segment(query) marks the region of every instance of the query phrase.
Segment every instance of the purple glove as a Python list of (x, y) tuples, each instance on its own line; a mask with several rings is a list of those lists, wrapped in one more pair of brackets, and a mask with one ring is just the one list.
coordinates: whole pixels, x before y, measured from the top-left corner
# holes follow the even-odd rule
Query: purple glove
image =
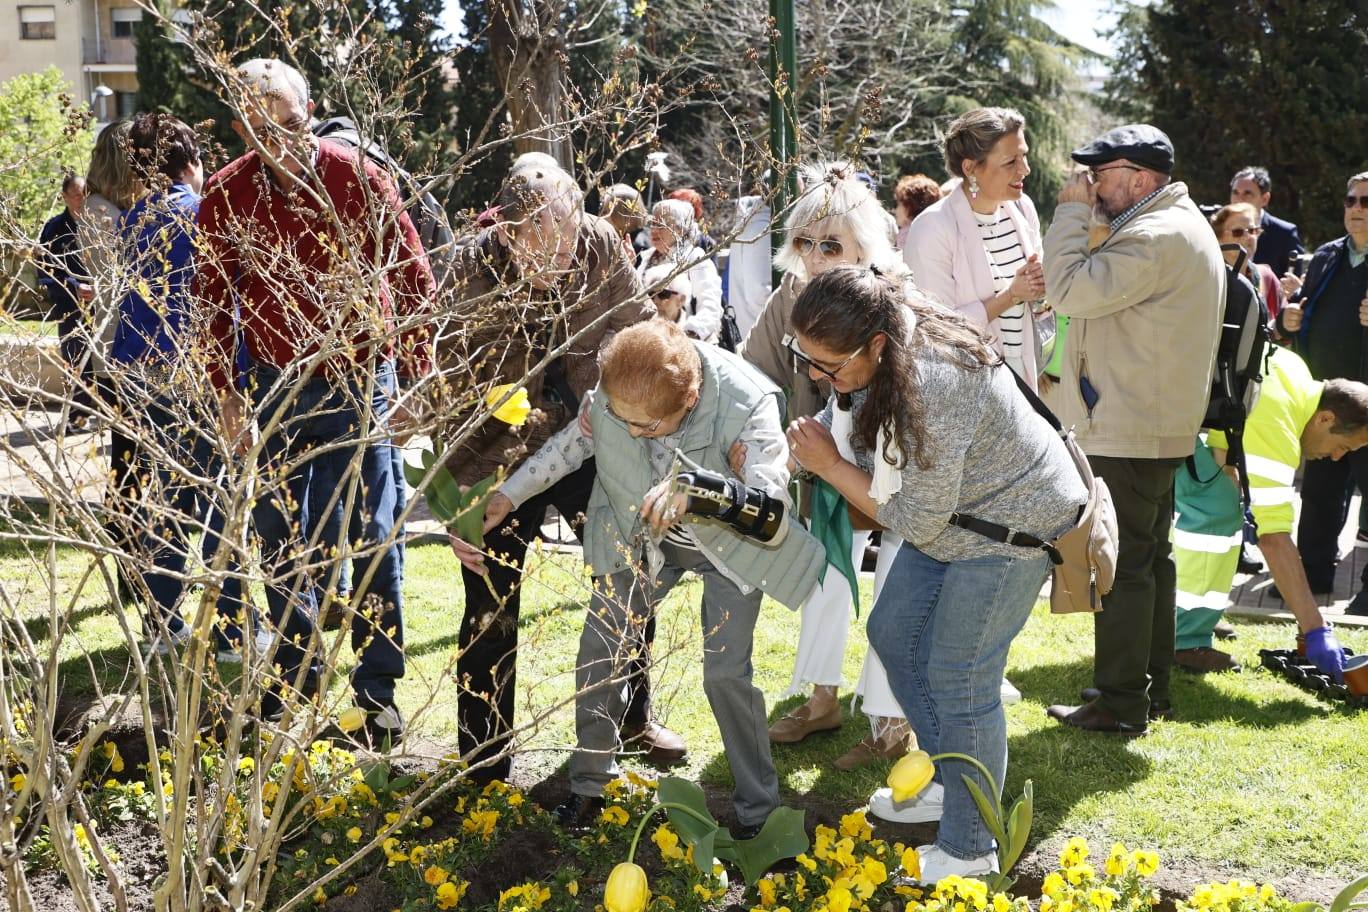
[(1345, 654), (1330, 626), (1324, 626), (1305, 633), (1305, 654), (1321, 672), (1332, 677), (1338, 682), (1343, 680), (1343, 670), (1345, 663)]

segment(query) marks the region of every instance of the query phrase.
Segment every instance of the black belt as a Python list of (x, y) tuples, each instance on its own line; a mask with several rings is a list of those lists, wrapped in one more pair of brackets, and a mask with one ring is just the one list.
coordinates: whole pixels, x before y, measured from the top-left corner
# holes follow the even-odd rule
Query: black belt
[(1005, 526), (973, 516), (952, 512), (949, 519), (949, 523), (973, 532), (996, 542), (1020, 547), (1044, 550), (1056, 565), (1062, 564), (1062, 557), (1052, 544), (1026, 532), (1011, 529)]

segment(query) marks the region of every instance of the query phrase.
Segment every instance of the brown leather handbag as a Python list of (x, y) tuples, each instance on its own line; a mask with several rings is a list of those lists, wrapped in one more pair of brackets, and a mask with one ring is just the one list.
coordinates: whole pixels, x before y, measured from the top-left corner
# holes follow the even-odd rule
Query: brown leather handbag
[(998, 542), (1046, 551), (1054, 565), (1051, 592), (1051, 612), (1057, 614), (1102, 611), (1101, 597), (1111, 591), (1115, 578), (1119, 533), (1113, 501), (1104, 480), (1095, 476), (1071, 429), (1066, 431), (1053, 413), (1013, 370), (1013, 376), (1026, 399), (1060, 436), (1088, 491), (1088, 501), (1081, 509), (1073, 527), (1051, 542), (974, 516), (952, 513), (950, 522)]

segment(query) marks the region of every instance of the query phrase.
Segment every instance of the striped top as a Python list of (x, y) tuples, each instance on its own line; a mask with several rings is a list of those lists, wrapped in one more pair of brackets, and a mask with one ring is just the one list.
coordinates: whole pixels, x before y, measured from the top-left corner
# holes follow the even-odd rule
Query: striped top
[[(1009, 287), (1017, 272), (1025, 263), (1027, 258), (1016, 229), (1004, 206), (999, 206), (995, 213), (986, 215), (975, 212), (974, 217), (978, 224), (993, 281), (995, 296)], [(996, 330), (1002, 341), (1004, 358), (1019, 375), (1025, 375), (1023, 347), (1028, 341), (1025, 336), (1027, 329), (1025, 305), (1013, 304), (997, 318)]]

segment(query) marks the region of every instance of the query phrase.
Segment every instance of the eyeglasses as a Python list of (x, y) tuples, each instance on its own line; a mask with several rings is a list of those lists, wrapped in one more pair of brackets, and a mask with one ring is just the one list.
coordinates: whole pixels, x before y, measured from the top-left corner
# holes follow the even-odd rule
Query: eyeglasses
[(609, 415), (616, 420), (629, 428), (640, 431), (644, 433), (654, 433), (661, 425), (665, 419), (664, 417), (656, 419), (654, 422), (637, 422), (626, 419), (619, 415), (613, 408), (611, 402), (606, 404), (606, 409)]
[(1100, 175), (1109, 171), (1120, 170), (1127, 170), (1138, 171), (1143, 169), (1136, 166), (1124, 165), (1116, 165), (1116, 166), (1105, 168), (1090, 168), (1088, 172), (1091, 178), (1096, 182)]
[(1229, 234), (1233, 237), (1237, 239), (1241, 238), (1247, 234), (1253, 237), (1258, 237), (1262, 232), (1262, 228), (1257, 226), (1252, 227), (1236, 227), (1229, 230)]
[(807, 368), (814, 370), (834, 382), (838, 379), (837, 375), (852, 361), (861, 354), (865, 347), (864, 343), (852, 354), (834, 368), (829, 369), (816, 362), (799, 348), (795, 337), (787, 333), (783, 338), (783, 343), (786, 348), (800, 364)]
[(1344, 196), (1344, 207), (1351, 210), (1356, 204), (1361, 208), (1368, 209), (1368, 195), (1357, 196), (1352, 194)]
[(668, 289), (663, 289), (652, 293), (651, 298), (656, 301), (666, 301), (678, 297), (683, 297), (681, 292)]
[(794, 237), (793, 245), (797, 253), (801, 256), (806, 256), (815, 248), (825, 257), (837, 257), (842, 255), (844, 248), (842, 242), (834, 239), (819, 239), (803, 236)]

